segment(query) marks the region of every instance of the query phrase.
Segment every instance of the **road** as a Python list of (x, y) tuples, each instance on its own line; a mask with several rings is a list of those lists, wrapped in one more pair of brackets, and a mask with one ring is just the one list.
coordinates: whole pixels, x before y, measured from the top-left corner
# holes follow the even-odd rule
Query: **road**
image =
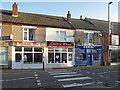
[(113, 88), (117, 88), (120, 86), (120, 82), (119, 75), (120, 77), (119, 70), (118, 66), (110, 66), (104, 67), (102, 66), (98, 68), (99, 67), (91, 67), (87, 66), (89, 67), (75, 67), (71, 68), (53, 69), (45, 69), (45, 71), (39, 70), (40, 69), (34, 70), (16, 70), (6, 69), (2, 70), (2, 80), (0, 80), (2, 82), (2, 86), (3, 90), (4, 90), (4, 88), (8, 89), (13, 88), (17, 88), (15, 89), (22, 88), (20, 89), (24, 88), (35, 89), (33, 90), (37, 89), (40, 90), (39, 87), (42, 90), (46, 88), (49, 89), (49, 88), (53, 88), (60, 89), (67, 88), (75, 90), (81, 88)]

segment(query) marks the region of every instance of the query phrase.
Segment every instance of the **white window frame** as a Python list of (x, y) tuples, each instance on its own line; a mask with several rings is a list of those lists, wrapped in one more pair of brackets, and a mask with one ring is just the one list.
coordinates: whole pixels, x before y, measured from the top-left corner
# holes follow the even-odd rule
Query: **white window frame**
[[(29, 38), (29, 29), (33, 29), (36, 30), (36, 28), (31, 28), (23, 27), (23, 41), (30, 41)], [(27, 32), (27, 40), (24, 40), (24, 32)], [(24, 30), (27, 29), (27, 31)], [(34, 41), (36, 40), (31, 40)], [(35, 37), (35, 36), (34, 35), (34, 37)]]

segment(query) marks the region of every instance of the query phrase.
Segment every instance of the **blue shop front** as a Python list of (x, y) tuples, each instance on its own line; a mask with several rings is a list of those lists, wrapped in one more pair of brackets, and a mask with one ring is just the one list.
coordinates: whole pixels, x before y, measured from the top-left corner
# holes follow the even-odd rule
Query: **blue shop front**
[(77, 45), (76, 48), (76, 64), (75, 62), (76, 66), (83, 65), (102, 65), (103, 63), (103, 59), (102, 46), (98, 45), (100, 46), (85, 46)]

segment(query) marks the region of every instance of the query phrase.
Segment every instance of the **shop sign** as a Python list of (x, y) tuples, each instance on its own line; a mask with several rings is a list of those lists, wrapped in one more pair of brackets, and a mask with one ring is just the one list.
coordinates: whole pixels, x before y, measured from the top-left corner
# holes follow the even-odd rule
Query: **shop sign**
[(14, 42), (14, 45), (17, 46), (42, 46), (41, 43), (33, 42)]
[(71, 42), (57, 42), (51, 41), (47, 41), (47, 45), (48, 47), (52, 47), (65, 48), (73, 48), (74, 46), (75, 45)]

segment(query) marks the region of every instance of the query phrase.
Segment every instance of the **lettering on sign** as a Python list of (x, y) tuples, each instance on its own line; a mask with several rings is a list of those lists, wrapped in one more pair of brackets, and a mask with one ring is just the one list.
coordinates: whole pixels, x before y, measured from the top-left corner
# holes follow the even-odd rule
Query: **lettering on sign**
[(41, 44), (36, 42), (15, 42), (15, 45), (18, 46), (41, 46)]
[(53, 47), (66, 48), (73, 48), (74, 46), (75, 45), (71, 42), (58, 42), (48, 41), (47, 44), (48, 47)]

